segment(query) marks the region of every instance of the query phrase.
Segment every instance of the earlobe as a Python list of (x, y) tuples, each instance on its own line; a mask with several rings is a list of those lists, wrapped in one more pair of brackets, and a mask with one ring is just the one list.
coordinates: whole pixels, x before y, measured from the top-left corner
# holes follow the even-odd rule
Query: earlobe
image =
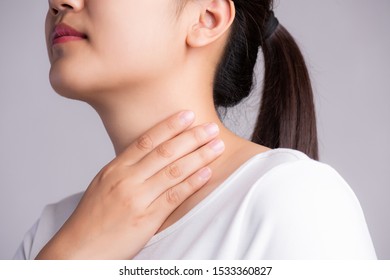
[(229, 0), (210, 0), (206, 1), (205, 5), (202, 5), (198, 21), (191, 29), (188, 33), (187, 38), (187, 45), (191, 47), (202, 47), (212, 43), (225, 34), (231, 25), (234, 19), (235, 15), (235, 9), (233, 1)]

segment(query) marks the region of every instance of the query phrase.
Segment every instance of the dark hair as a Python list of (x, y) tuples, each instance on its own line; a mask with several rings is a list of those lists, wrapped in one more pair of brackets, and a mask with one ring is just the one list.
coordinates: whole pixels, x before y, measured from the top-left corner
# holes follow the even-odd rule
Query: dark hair
[(265, 73), (260, 111), (252, 138), (253, 142), (272, 148), (291, 148), (299, 150), (305, 153), (313, 159), (318, 159), (318, 146), (315, 113), (312, 88), (307, 68), (303, 57), (295, 41), (288, 31), (280, 24), (269, 38), (264, 38), (265, 29), (273, 9), (273, 0), (233, 0), (236, 10), (236, 17), (233, 23), (229, 40), (217, 71), (214, 83), (214, 100), (216, 106), (229, 107), (236, 105), (251, 93), (253, 85), (254, 68), (260, 45), (264, 56)]

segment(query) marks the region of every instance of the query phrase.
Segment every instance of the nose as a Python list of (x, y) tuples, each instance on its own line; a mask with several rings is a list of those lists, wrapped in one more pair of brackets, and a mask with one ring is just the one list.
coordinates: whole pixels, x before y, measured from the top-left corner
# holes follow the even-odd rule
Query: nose
[(55, 16), (62, 12), (69, 11), (77, 12), (84, 8), (84, 0), (49, 0), (49, 12), (53, 15)]

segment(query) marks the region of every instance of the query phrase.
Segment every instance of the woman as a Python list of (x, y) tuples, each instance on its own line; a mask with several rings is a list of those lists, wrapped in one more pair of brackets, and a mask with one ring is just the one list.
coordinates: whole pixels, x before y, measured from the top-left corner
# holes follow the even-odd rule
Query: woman
[[(314, 259), (352, 258), (375, 259), (375, 253), (359, 202), (345, 181), (330, 167), (315, 161), (318, 157), (314, 106), (310, 82), (303, 58), (293, 39), (273, 15), (272, 1), (262, 0), (118, 0), (114, 1), (84, 0), (50, 0), (46, 24), (46, 38), (51, 65), (50, 80), (54, 89), (63, 96), (87, 102), (98, 112), (113, 143), (117, 157), (101, 170), (84, 193), (75, 195), (45, 208), (39, 220), (27, 234), (15, 258), (60, 259)], [(252, 142), (238, 137), (224, 127), (218, 117), (216, 106), (233, 106), (249, 95), (252, 86), (253, 71), (260, 46), (266, 63), (262, 102)]]

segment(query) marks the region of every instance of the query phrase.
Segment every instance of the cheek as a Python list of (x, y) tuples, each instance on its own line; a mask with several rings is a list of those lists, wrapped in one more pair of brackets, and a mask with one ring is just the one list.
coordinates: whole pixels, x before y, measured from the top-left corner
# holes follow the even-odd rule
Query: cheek
[[(132, 6), (127, 9), (125, 14), (122, 10), (117, 10), (120, 5), (109, 5), (110, 7), (103, 11), (96, 11), (96, 15), (99, 15), (99, 20), (93, 19), (99, 25), (95, 26), (96, 42), (95, 47), (96, 53), (100, 55), (103, 62), (107, 68), (114, 72), (117, 72), (116, 76), (123, 74), (137, 79), (146, 74), (152, 75), (156, 71), (160, 71), (170, 60), (172, 63), (172, 54), (176, 53), (177, 41), (177, 32), (174, 31), (176, 27), (174, 23), (172, 9), (167, 6), (167, 1), (159, 0), (146, 0), (142, 1), (132, 1)], [(107, 16), (114, 14), (118, 16)]]
[[(177, 50), (177, 43), (171, 40), (171, 31), (165, 26), (158, 26), (158, 24), (151, 26), (143, 25), (143, 28), (140, 28), (141, 24), (139, 22), (137, 26), (131, 26), (122, 29), (115, 32), (104, 38), (99, 41), (99, 48), (96, 52), (101, 54), (102, 59), (104, 59), (106, 66), (114, 72), (121, 71), (128, 76), (132, 76), (134, 79), (138, 79), (142, 76), (156, 74), (163, 69), (166, 64), (174, 60), (174, 55)], [(150, 21), (148, 24), (151, 25)]]

